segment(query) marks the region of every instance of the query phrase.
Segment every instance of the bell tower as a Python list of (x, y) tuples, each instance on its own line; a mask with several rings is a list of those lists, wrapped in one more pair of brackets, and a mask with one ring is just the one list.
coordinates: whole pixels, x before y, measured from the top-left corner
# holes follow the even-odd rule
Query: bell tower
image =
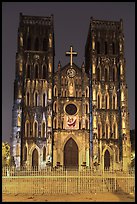
[(127, 87), (125, 78), (125, 69), (124, 46), (123, 21), (110, 21), (96, 20), (91, 17), (89, 31), (85, 48), (85, 61), (86, 65), (85, 68), (88, 75), (89, 73), (90, 83), (90, 117), (91, 121), (90, 128), (90, 138), (92, 143), (91, 152), (91, 157), (93, 165), (98, 165), (102, 169), (109, 168), (109, 169), (113, 168), (117, 169), (121, 165), (124, 169), (128, 167), (130, 155), (130, 137), (129, 118), (127, 98)]
[(50, 165), (52, 162), (52, 97), (52, 89), (54, 66), (54, 57), (55, 53), (54, 48), (54, 33), (53, 14), (49, 17), (31, 16), (23, 15), (20, 12), (20, 19), (18, 31), (18, 50), (16, 56), (16, 74), (14, 84), (14, 90), (13, 121), (13, 127), (11, 140), (12, 146), (12, 154), (17, 168), (22, 165), (28, 167), (33, 166), (44, 168), (48, 162)]

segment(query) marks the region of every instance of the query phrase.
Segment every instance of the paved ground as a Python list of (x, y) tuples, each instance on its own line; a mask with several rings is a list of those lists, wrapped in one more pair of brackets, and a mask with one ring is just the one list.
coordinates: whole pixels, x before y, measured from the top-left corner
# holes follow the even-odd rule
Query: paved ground
[(45, 195), (28, 195), (30, 194), (24, 195), (17, 194), (15, 195), (7, 194), (3, 194), (2, 197), (2, 202), (14, 202), (12, 201), (19, 202), (32, 202), (32, 201), (36, 202), (40, 201), (42, 202), (59, 201), (70, 202), (74, 201), (75, 202), (80, 201), (78, 202), (82, 201), (93, 202), (98, 201), (102, 202), (101, 201), (105, 202), (106, 201), (119, 202), (117, 201), (126, 202), (135, 202), (135, 198), (133, 194), (128, 195), (130, 194), (114, 193), (97, 193), (91, 194), (87, 193), (89, 194), (63, 194)]

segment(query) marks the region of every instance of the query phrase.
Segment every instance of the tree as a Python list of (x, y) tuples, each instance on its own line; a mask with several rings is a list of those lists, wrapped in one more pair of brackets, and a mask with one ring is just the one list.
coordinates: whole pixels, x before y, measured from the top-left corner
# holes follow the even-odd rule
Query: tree
[(6, 142), (2, 142), (2, 167), (6, 166), (10, 166), (10, 157), (11, 159), (10, 152), (10, 145)]

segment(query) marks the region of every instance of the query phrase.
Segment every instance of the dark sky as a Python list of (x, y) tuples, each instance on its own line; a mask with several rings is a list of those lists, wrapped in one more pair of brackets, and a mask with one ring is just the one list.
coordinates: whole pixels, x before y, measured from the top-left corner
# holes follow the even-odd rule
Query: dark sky
[(74, 62), (80, 67), (84, 59), (84, 52), (87, 35), (91, 16), (95, 19), (119, 21), (122, 17), (123, 21), (125, 40), (125, 47), (126, 69), (126, 80), (128, 88), (128, 99), (130, 118), (130, 129), (135, 129), (135, 3), (133, 2), (65, 2), (21, 2), (6, 2), (2, 4), (2, 141), (9, 141), (12, 129), (12, 118), (13, 96), (14, 90), (13, 88), (15, 76), (15, 58), (17, 50), (17, 34), (19, 23), (19, 13), (21, 12), (25, 15), (47, 16), (54, 15), (55, 48), (55, 67), (57, 67), (58, 62), (60, 59), (62, 66), (63, 66), (69, 62), (69, 58), (65, 56), (65, 52), (69, 50), (71, 45), (73, 45), (74, 50), (78, 52), (78, 56), (74, 58)]

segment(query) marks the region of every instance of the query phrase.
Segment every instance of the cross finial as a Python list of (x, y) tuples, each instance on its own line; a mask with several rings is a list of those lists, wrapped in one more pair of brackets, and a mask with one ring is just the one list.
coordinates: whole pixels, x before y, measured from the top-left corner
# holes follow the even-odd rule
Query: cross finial
[(72, 61), (73, 63), (72, 59), (73, 55), (76, 56), (77, 56), (77, 52), (73, 51), (73, 47), (71, 45), (70, 47), (70, 51), (66, 52), (66, 56), (70, 56), (70, 64), (72, 68)]

